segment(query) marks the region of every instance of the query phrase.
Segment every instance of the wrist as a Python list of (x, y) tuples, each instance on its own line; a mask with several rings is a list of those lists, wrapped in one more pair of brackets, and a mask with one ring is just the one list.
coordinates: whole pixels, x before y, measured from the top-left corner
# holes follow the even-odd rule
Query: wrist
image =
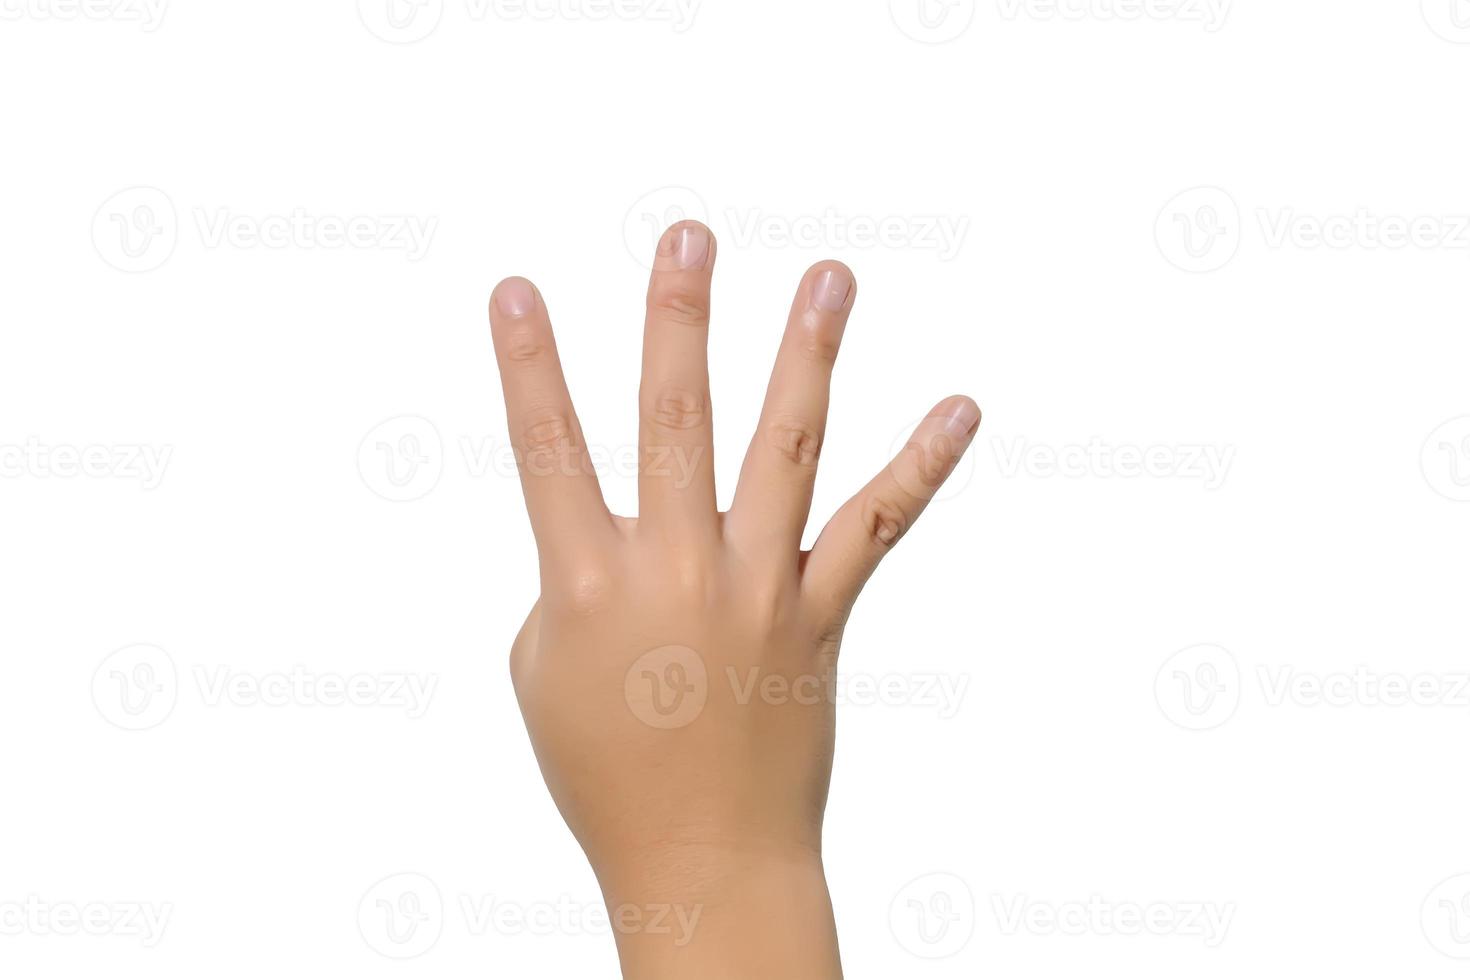
[(750, 980), (838, 980), (841, 975), (832, 907), (819, 852), (812, 850), (712, 849), (683, 846), (646, 855), (615, 873), (599, 872), (626, 980)]

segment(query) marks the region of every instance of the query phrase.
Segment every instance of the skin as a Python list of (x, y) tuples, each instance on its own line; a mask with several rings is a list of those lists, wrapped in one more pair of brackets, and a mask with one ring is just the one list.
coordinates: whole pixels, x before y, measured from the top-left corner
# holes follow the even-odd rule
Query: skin
[(972, 399), (955, 395), (936, 404), (897, 457), (833, 516), (809, 553), (801, 550), (827, 412), (831, 372), (857, 290), (850, 269), (830, 260), (811, 267), (798, 288), (731, 510), (717, 511), (706, 346), (716, 241), (704, 225), (681, 221), (659, 243), (648, 292), (640, 396), (639, 516), (633, 520), (608, 513), (562, 373), (545, 302), (532, 284), (517, 277), (499, 283), (489, 303), (492, 332), (527, 507), (539, 550), (541, 595), (511, 648), (511, 673), (524, 719), (548, 789), (598, 877), (611, 916), (624, 975), (638, 980), (841, 977), (836, 934), (821, 858), (821, 831), (833, 755), (835, 711), (832, 683), (844, 626), (863, 583), (924, 508), (973, 439), (981, 414)]

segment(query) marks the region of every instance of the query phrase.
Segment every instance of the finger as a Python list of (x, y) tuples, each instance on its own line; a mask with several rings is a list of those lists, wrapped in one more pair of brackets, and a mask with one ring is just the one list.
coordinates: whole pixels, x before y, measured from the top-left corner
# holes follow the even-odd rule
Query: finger
[(543, 557), (576, 545), (611, 527), (610, 519), (564, 379), (547, 311), (536, 288), (527, 280), (518, 277), (504, 280), (493, 292), (490, 308), (493, 341), (501, 376), (508, 423), (532, 527)]
[(810, 509), (819, 453), (826, 427), (832, 371), (856, 293), (852, 272), (840, 262), (824, 262), (810, 268), (796, 295), (773, 369), (757, 430), (745, 458), (727, 526), (728, 535), (747, 544), (769, 544), (766, 554), (790, 556), (798, 549)]
[(970, 444), (980, 421), (980, 410), (972, 400), (963, 396), (953, 396), (939, 403), (914, 431), (906, 445), (888, 467), (839, 509), (820, 535), (807, 560), (803, 573), (803, 592), (832, 612), (846, 612), (879, 562), (920, 515)]
[(711, 277), (716, 251), (715, 239), (704, 225), (689, 220), (670, 227), (659, 242), (648, 293), (640, 397), (640, 428), (639, 523), (652, 527), (716, 527), (713, 449), (707, 359)]

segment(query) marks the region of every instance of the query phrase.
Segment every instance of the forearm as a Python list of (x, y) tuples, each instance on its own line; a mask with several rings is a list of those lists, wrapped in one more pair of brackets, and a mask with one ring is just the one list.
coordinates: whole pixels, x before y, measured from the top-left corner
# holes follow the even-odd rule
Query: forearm
[[(726, 868), (704, 870), (699, 881), (680, 880), (684, 875), (638, 875), (643, 881), (611, 884), (606, 898), (614, 923), (624, 980), (838, 980), (842, 977), (832, 906), (819, 857), (735, 862)], [(617, 926), (619, 909), (624, 909), (624, 924)]]

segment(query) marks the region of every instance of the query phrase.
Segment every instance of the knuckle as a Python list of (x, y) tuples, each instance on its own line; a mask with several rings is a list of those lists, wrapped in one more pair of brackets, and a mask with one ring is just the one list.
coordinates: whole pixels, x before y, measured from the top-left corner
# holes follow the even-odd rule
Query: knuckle
[(797, 343), (797, 351), (804, 360), (824, 366), (831, 366), (836, 360), (840, 344), (839, 338), (828, 331), (818, 330), (810, 330), (803, 333)]
[(681, 326), (702, 328), (707, 326), (710, 316), (710, 304), (708, 295), (698, 290), (682, 286), (667, 284), (653, 288), (649, 300), (650, 309), (658, 320)]
[(767, 442), (785, 459), (793, 464), (804, 467), (813, 467), (817, 463), (821, 446), (821, 436), (812, 426), (799, 419), (785, 418), (773, 421), (767, 430)]
[(541, 452), (568, 447), (572, 440), (572, 427), (568, 416), (560, 412), (547, 412), (535, 416), (527, 420), (522, 433), (523, 447), (529, 452)]
[(611, 577), (600, 568), (579, 568), (564, 576), (559, 605), (569, 615), (580, 617), (590, 616), (609, 608), (612, 602), (613, 588)]
[(640, 583), (640, 587), (648, 590), (648, 595), (657, 606), (670, 609), (693, 610), (707, 609), (719, 598), (719, 580), (711, 566), (708, 556), (698, 549), (686, 552), (663, 555)]
[(875, 494), (867, 498), (863, 506), (862, 513), (864, 530), (870, 542), (882, 551), (887, 551), (901, 538), (908, 528), (909, 521), (906, 513), (902, 507), (884, 496)]
[(667, 387), (660, 390), (649, 407), (648, 418), (656, 426), (670, 430), (689, 430), (702, 426), (708, 416), (706, 400), (700, 393), (685, 388)]
[(535, 361), (541, 358), (547, 351), (546, 339), (539, 331), (529, 327), (522, 327), (507, 332), (505, 340), (505, 356), (508, 361), (514, 363), (522, 363)]

